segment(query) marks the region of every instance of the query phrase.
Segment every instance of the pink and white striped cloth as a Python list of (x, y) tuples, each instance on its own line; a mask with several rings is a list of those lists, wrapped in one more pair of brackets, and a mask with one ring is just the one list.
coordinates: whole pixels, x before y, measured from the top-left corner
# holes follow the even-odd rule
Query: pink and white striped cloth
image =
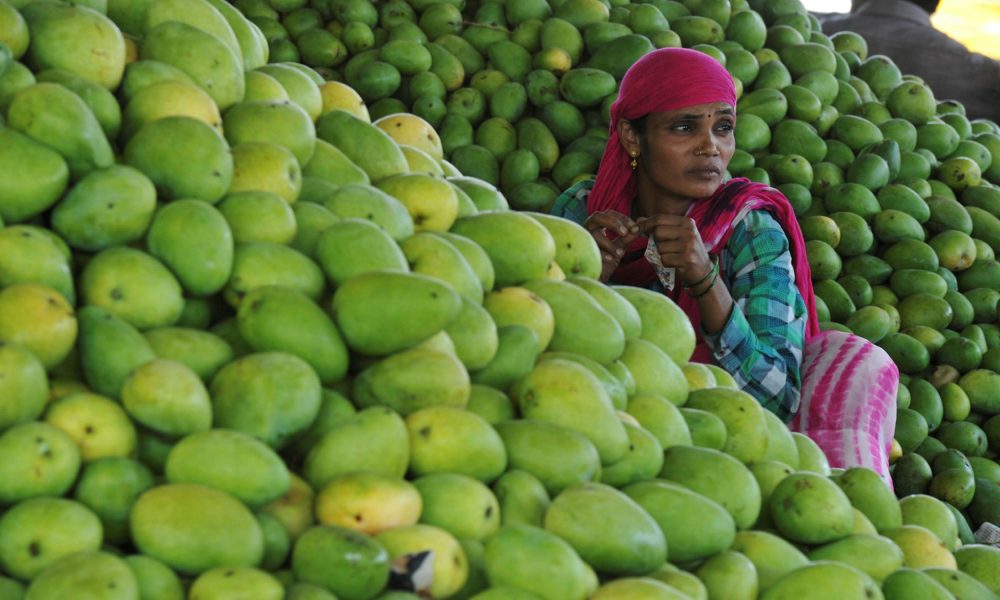
[(883, 349), (860, 336), (831, 330), (812, 337), (805, 345), (802, 367), (802, 397), (800, 409), (789, 424), (790, 429), (803, 433), (816, 442), (826, 455), (831, 466), (845, 468), (861, 466), (874, 470), (892, 487), (888, 458), (893, 439), (896, 417), (896, 399), (899, 376), (898, 368)]

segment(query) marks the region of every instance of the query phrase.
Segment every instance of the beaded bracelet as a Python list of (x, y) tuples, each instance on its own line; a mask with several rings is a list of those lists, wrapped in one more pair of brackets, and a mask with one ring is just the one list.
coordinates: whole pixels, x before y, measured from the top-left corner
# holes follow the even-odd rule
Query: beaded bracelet
[(717, 258), (716, 260), (711, 273), (711, 279), (709, 285), (702, 291), (696, 294), (688, 293), (692, 298), (698, 299), (708, 294), (714, 287), (718, 279), (719, 269), (719, 263)]
[(719, 266), (718, 258), (716, 255), (713, 259), (713, 264), (709, 271), (700, 279), (698, 281), (691, 284), (681, 284), (683, 288), (688, 289), (692, 289), (697, 287), (703, 283), (710, 278), (713, 274), (713, 272), (716, 272)]

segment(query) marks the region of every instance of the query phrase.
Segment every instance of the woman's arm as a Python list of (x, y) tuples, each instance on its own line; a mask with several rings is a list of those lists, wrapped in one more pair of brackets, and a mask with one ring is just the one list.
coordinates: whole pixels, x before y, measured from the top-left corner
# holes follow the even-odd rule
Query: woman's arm
[(757, 398), (764, 407), (786, 421), (793, 416), (799, 406), (801, 385), (800, 374), (806, 315), (804, 303), (795, 284), (788, 241), (779, 224), (768, 214), (762, 211), (752, 211), (734, 232), (720, 258), (733, 303), (731, 312), (720, 332), (713, 333), (703, 324), (703, 336), (719, 364), (735, 378), (740, 388)]

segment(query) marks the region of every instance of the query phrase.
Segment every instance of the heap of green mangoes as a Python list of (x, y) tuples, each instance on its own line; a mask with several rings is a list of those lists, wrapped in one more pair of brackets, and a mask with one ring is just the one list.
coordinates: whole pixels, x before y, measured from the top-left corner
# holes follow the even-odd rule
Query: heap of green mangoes
[[(662, 0), (640, 4), (522, 0), (471, 5), (432, 2), (144, 0), (0, 0), (0, 553), (0, 597), (97, 599), (208, 598), (395, 600), (420, 597), (493, 599), (996, 598), (1000, 591), (1000, 549), (974, 543), (970, 525), (999, 521), (999, 395), (991, 352), (1000, 344), (997, 321), (997, 127), (965, 116), (848, 33), (827, 38), (798, 1)], [(665, 296), (640, 288), (601, 285), (598, 247), (583, 227), (545, 213), (558, 191), (593, 172), (607, 137), (607, 109), (630, 62), (655, 47), (694, 46), (727, 63), (741, 88), (736, 154), (729, 172), (777, 184), (794, 203), (806, 233), (825, 328), (847, 328), (883, 345), (903, 370), (893, 491), (870, 469), (831, 469), (819, 447), (763, 409), (718, 367), (689, 363), (695, 334), (685, 315)]]

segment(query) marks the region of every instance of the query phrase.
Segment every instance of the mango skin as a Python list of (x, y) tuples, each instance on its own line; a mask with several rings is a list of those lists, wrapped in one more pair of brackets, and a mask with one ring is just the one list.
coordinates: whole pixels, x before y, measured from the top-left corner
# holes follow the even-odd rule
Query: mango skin
[(69, 169), (63, 157), (52, 149), (9, 127), (0, 126), (0, 180), (5, 181), (0, 191), (0, 219), (10, 224), (27, 220), (43, 212), (59, 200), (69, 181)]
[(332, 310), (335, 320), (349, 347), (356, 352), (372, 356), (383, 356), (412, 346), (443, 330), (461, 311), (461, 297), (452, 289), (438, 280), (420, 274), (388, 272), (369, 272), (350, 278), (339, 287), (333, 297)]
[(263, 554), (263, 537), (259, 524), (250, 511), (234, 497), (226, 493), (203, 485), (184, 483), (176, 483), (158, 486), (142, 494), (133, 506), (129, 521), (134, 542), (141, 552), (162, 561), (180, 573), (187, 575), (196, 575), (218, 566), (255, 566), (261, 561)]

